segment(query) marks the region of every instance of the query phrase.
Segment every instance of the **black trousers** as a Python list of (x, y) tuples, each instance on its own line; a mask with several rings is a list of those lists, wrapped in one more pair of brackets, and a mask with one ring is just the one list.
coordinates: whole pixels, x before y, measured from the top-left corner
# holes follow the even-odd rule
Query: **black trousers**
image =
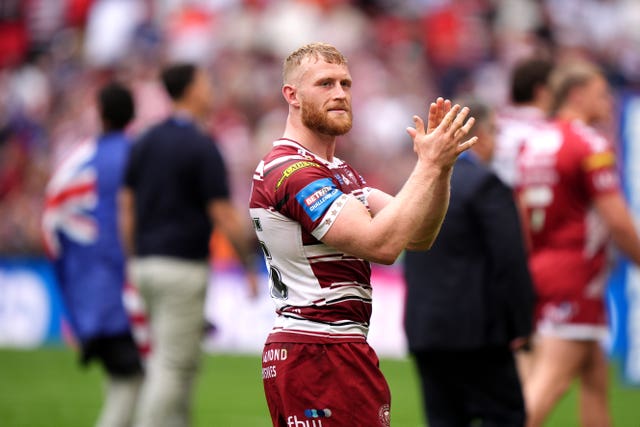
[(94, 359), (99, 360), (108, 374), (117, 377), (130, 377), (143, 373), (142, 357), (131, 333), (125, 333), (120, 335), (96, 337), (82, 343), (82, 351), (80, 361), (82, 365), (86, 365)]
[(526, 419), (524, 400), (513, 354), (508, 348), (487, 348), (487, 349), (452, 351), (413, 351), (421, 382), (424, 406), (429, 427), (466, 427), (470, 426), (495, 427), (523, 427)]

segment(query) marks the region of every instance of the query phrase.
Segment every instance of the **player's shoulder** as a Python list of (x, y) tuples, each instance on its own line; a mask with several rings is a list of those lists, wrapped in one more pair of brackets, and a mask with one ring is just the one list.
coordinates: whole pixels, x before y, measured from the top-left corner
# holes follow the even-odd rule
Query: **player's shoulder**
[(324, 161), (306, 150), (300, 145), (286, 141), (277, 140), (272, 149), (259, 164), (254, 174), (254, 188), (259, 188), (275, 195), (280, 194), (297, 193), (307, 186), (317, 181), (325, 182), (329, 179), (333, 180), (332, 173)]
[(553, 121), (540, 122), (536, 127), (531, 127), (523, 138), (523, 144), (521, 158), (525, 158), (531, 155), (541, 155), (545, 156), (550, 155), (555, 155), (563, 144), (564, 136), (564, 131), (560, 123)]
[(317, 168), (323, 168), (322, 162), (302, 147), (298, 145), (279, 140), (274, 142), (272, 149), (264, 156), (261, 162), (261, 167), (265, 175), (281, 172), (284, 173), (285, 171), (290, 174), (299, 170), (312, 167)]
[(578, 146), (580, 146), (588, 152), (596, 153), (608, 151), (611, 149), (609, 141), (594, 128), (579, 120), (574, 120), (567, 123), (567, 135), (569, 136), (568, 141)]

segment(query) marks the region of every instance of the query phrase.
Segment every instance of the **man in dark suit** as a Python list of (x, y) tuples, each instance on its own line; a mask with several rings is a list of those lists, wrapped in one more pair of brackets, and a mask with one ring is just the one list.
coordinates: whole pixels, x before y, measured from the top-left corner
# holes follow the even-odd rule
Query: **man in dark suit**
[(410, 351), (413, 355), (420, 375), (424, 406), (430, 427), (448, 427), (467, 426), (481, 419), (482, 426), (523, 426), (525, 422), (525, 408), (513, 351), (522, 346), (532, 329), (533, 289), (527, 265), (519, 217), (511, 190), (488, 168), (495, 147), (495, 117), (490, 108), (479, 102), (470, 102), (470, 109), (477, 122), (471, 132), (479, 138), (474, 147), (458, 159), (452, 175), (450, 203), (440, 234), (429, 252), (407, 251), (405, 259), (405, 277), (408, 287), (405, 317), (405, 326)]

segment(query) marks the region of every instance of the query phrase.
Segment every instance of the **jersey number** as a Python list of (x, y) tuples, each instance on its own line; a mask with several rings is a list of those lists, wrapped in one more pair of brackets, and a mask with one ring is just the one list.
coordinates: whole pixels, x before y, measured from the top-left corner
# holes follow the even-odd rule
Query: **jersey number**
[(524, 195), (524, 203), (530, 208), (529, 227), (534, 232), (540, 232), (544, 227), (546, 219), (546, 210), (553, 201), (554, 194), (552, 188), (547, 185), (537, 185), (526, 189)]
[(283, 283), (282, 279), (282, 275), (277, 267), (273, 266), (271, 263), (272, 257), (266, 245), (263, 241), (259, 241), (260, 246), (263, 252), (266, 259), (269, 270), (269, 275), (270, 293), (273, 298), (281, 299), (286, 300), (288, 297), (288, 290), (287, 286)]

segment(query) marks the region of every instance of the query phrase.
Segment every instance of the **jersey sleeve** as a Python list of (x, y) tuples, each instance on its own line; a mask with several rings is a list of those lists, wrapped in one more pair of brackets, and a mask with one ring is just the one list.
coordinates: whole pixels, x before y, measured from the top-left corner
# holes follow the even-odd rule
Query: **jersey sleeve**
[(276, 208), (282, 214), (300, 223), (302, 228), (319, 240), (325, 235), (346, 203), (347, 197), (340, 188), (333, 175), (325, 168), (313, 162), (298, 162), (282, 168), (275, 178)]
[(619, 191), (620, 186), (616, 162), (616, 156), (609, 143), (602, 137), (598, 135), (593, 131), (583, 131), (581, 135), (584, 143), (580, 166), (584, 183), (590, 198), (594, 198), (599, 195)]

